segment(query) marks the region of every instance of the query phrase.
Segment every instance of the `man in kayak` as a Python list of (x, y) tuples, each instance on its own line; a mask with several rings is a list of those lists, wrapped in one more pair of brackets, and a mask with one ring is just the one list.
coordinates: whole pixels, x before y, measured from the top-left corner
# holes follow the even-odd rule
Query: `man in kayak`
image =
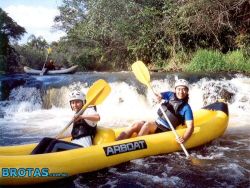
[[(159, 103), (162, 99), (165, 101), (161, 104), (168, 118), (172, 124), (175, 129), (179, 125), (186, 125), (187, 128), (184, 134), (177, 139), (177, 143), (184, 143), (192, 134), (194, 129), (193, 118), (193, 114), (190, 105), (188, 104), (189, 94), (189, 85), (187, 81), (183, 79), (178, 79), (175, 84), (175, 92), (168, 91), (160, 94), (155, 94)], [(158, 117), (155, 121), (142, 121), (134, 123), (133, 125), (119, 135), (116, 140), (120, 140), (130, 138), (135, 132), (139, 136), (150, 134), (163, 132), (168, 131), (172, 131), (168, 123), (160, 109), (157, 111)]]
[[(32, 152), (31, 154), (36, 154), (47, 153), (66, 150), (73, 149), (81, 147), (88, 147), (92, 145), (92, 141), (96, 133), (96, 129), (97, 123), (100, 119), (100, 117), (96, 110), (96, 106), (91, 106), (86, 109), (83, 114), (82, 114), (78, 117), (75, 116), (74, 119), (73, 127), (71, 133), (71, 135), (65, 135), (64, 138), (67, 137), (72, 137), (72, 139), (71, 143), (69, 142), (64, 141), (51, 138), (46, 138), (42, 139), (42, 140)], [(70, 105), (72, 110), (76, 112), (76, 113), (80, 111), (86, 102), (85, 96), (82, 92), (75, 90), (70, 95)]]
[(43, 75), (44, 74), (48, 74), (46, 73), (51, 70), (56, 70), (56, 65), (55, 67), (54, 62), (51, 58), (49, 61), (45, 63), (45, 65), (42, 70)]
[(51, 58), (45, 65), (45, 68), (48, 70), (55, 70), (56, 68), (54, 64), (54, 62)]

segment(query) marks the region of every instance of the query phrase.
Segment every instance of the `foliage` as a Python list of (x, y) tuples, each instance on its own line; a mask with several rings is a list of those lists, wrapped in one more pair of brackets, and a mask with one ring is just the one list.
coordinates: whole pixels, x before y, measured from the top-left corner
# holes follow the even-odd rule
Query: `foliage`
[(26, 32), (24, 28), (20, 26), (9, 17), (5, 11), (3, 11), (0, 7), (0, 64), (0, 71), (8, 71), (8, 72), (12, 71), (16, 67), (18, 63), (18, 59), (16, 57), (17, 55), (14, 49), (15, 48), (12, 48), (10, 44), (11, 40), (14, 41), (19, 40), (22, 35)]
[(241, 34), (237, 36), (236, 39), (236, 43), (237, 47), (243, 50), (244, 55), (250, 57), (250, 34)]
[(225, 69), (225, 62), (222, 55), (219, 51), (200, 50), (198, 50), (191, 61), (191, 62), (187, 67), (187, 69), (188, 71), (201, 72), (205, 70), (209, 72), (217, 72), (222, 70)]
[[(218, 71), (222, 70), (226, 71), (230, 71), (234, 68), (238, 70), (244, 70), (250, 64), (242, 60), (236, 63), (229, 63), (236, 57), (242, 58), (236, 53), (242, 53), (247, 62), (250, 55), (250, 23), (249, 19), (250, 5), (249, 0), (221, 0), (217, 1), (211, 0), (118, 0), (63, 0), (59, 8), (60, 14), (55, 17), (55, 28), (63, 30), (68, 34), (59, 41), (49, 45), (53, 50), (50, 56), (62, 65), (66, 66), (77, 63), (82, 70), (128, 70), (131, 64), (138, 59), (142, 60), (150, 67), (162, 67), (167, 70), (181, 71), (182, 70), (201, 70)], [(29, 65), (36, 68), (41, 67), (46, 57), (46, 49), (48, 45), (44, 39), (31, 36), (27, 44), (16, 48), (21, 55), (21, 61), (23, 65)], [(212, 49), (204, 51), (198, 49)], [(204, 62), (203, 66), (197, 62)]]
[(193, 58), (186, 68), (186, 71), (197, 72), (204, 72), (202, 71), (210, 72), (231, 71), (238, 71), (243, 72), (250, 73), (250, 59), (245, 57), (244, 56), (243, 52), (239, 50), (237, 51), (229, 52), (226, 54), (222, 54), (222, 53), (218, 51), (208, 50), (198, 50), (195, 54)]
[(27, 42), (27, 44), (26, 45), (37, 50), (42, 51), (47, 49), (48, 48), (49, 48), (48, 44), (45, 39), (41, 36), (37, 37), (36, 36), (32, 34), (32, 35), (29, 36)]
[(48, 48), (48, 44), (44, 38), (40, 36), (38, 37), (34, 36), (36, 35), (32, 35), (28, 37), (27, 44), (21, 46), (19, 45), (15, 45), (16, 52), (17, 51), (20, 55), (21, 59), (20, 60), (20, 65), (23, 66), (29, 66), (33, 68), (41, 69), (46, 60), (46, 58), (48, 54), (47, 50)]
[(194, 47), (198, 45), (200, 47), (211, 47), (216, 48), (222, 52), (226, 52), (230, 50), (235, 49), (235, 37), (242, 33), (249, 33), (249, 18), (248, 14), (250, 9), (250, 2), (246, 0), (224, 0), (216, 1), (198, 0), (196, 1), (188, 1), (182, 5), (177, 14), (180, 19), (177, 19), (177, 23), (182, 37), (186, 37), (188, 39), (194, 39), (191, 43)]
[(230, 52), (224, 55), (224, 59), (226, 63), (227, 62), (228, 71), (238, 71), (250, 73), (250, 59), (248, 55), (248, 57), (244, 55), (244, 51), (242, 50), (238, 50), (236, 51)]
[[(224, 52), (230, 51), (241, 48), (239, 44), (244, 43), (244, 50), (248, 45), (249, 41), (238, 37), (243, 34), (250, 37), (248, 13), (250, 9), (250, 3), (246, 0), (239, 1), (235, 0), (210, 1), (204, 0), (191, 1), (159, 0), (156, 1), (152, 0), (136, 1), (132, 0), (102, 0), (98, 1), (92, 0), (64, 0), (63, 5), (59, 7), (60, 15), (55, 18), (56, 27), (65, 30), (68, 35), (63, 41), (63, 50), (71, 57), (67, 60), (78, 64), (84, 69), (127, 69), (134, 60), (140, 59), (149, 64), (164, 66), (170, 63), (170, 67), (176, 63), (182, 65), (184, 61), (189, 61), (183, 57), (189, 58), (192, 53), (200, 48), (209, 48)], [(65, 49), (66, 45), (70, 50)], [(176, 54), (182, 54), (181, 56)]]
[(182, 51), (178, 51), (180, 52), (177, 52), (175, 56), (169, 59), (167, 65), (164, 66), (166, 71), (173, 71), (175, 72), (184, 71), (187, 64), (191, 61), (192, 57), (193, 54), (184, 52)]

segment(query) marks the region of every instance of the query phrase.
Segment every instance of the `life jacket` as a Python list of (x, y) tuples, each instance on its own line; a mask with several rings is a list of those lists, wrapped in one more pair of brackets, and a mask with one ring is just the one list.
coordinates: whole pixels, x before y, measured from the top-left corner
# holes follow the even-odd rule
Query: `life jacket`
[[(161, 104), (162, 108), (170, 121), (175, 129), (180, 124), (184, 125), (185, 123), (185, 119), (179, 114), (179, 110), (187, 103), (182, 100), (177, 98), (175, 94), (173, 94), (168, 101), (165, 101), (165, 102)], [(162, 109), (158, 109), (157, 113), (160, 118), (167, 122), (167, 121), (164, 116), (161, 110)]]
[[(78, 121), (73, 124), (72, 132), (71, 133), (72, 139), (78, 139), (82, 137), (89, 136), (91, 136), (93, 140), (94, 135), (95, 137), (96, 131), (96, 126), (94, 127), (90, 126), (84, 119), (82, 119)], [(96, 108), (94, 105), (94, 109), (96, 110)]]

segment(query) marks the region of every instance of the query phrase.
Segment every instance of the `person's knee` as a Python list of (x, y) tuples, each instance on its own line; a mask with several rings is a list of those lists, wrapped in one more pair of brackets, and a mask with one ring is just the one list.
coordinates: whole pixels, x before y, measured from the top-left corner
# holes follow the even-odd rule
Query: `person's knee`
[(133, 125), (127, 132), (126, 130), (127, 133), (132, 132), (130, 133), (137, 132), (140, 130), (140, 127), (137, 125)]
[(45, 137), (40, 141), (43, 142), (48, 142), (53, 140), (53, 138)]
[(149, 134), (150, 134), (154, 133), (157, 127), (157, 125), (153, 122), (147, 122), (145, 125), (146, 128)]
[(147, 124), (144, 124), (141, 129), (140, 134), (147, 134), (149, 132), (149, 128)]
[(52, 138), (46, 137), (44, 138), (43, 138), (33, 150), (31, 153), (32, 155), (35, 154), (39, 154), (44, 153), (44, 152), (46, 149), (51, 143), (51, 141), (52, 143), (54, 139)]
[(149, 122), (145, 122), (143, 126), (143, 128), (148, 128), (146, 129), (150, 128), (150, 123)]
[(145, 122), (141, 121), (142, 122), (138, 122), (134, 124), (133, 125), (131, 128), (132, 131), (135, 132), (139, 132), (142, 127), (142, 125), (143, 127)]
[(146, 133), (151, 133), (149, 134), (154, 133), (155, 127), (155, 125), (151, 122), (148, 122), (144, 123), (144, 124), (141, 129), (142, 131)]

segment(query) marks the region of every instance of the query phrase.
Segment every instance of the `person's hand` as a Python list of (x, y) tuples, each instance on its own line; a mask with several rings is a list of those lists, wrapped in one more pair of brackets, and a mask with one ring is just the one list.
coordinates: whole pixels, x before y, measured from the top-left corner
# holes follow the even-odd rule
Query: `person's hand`
[(185, 142), (184, 138), (179, 136), (180, 137), (176, 138), (176, 140), (179, 144), (183, 144)]
[(76, 114), (73, 118), (74, 120), (74, 122), (76, 122), (82, 119), (84, 119), (84, 116), (83, 115), (79, 115), (78, 118)]
[(161, 102), (162, 98), (163, 97), (159, 94), (155, 94), (156, 98), (156, 102), (159, 103)]

